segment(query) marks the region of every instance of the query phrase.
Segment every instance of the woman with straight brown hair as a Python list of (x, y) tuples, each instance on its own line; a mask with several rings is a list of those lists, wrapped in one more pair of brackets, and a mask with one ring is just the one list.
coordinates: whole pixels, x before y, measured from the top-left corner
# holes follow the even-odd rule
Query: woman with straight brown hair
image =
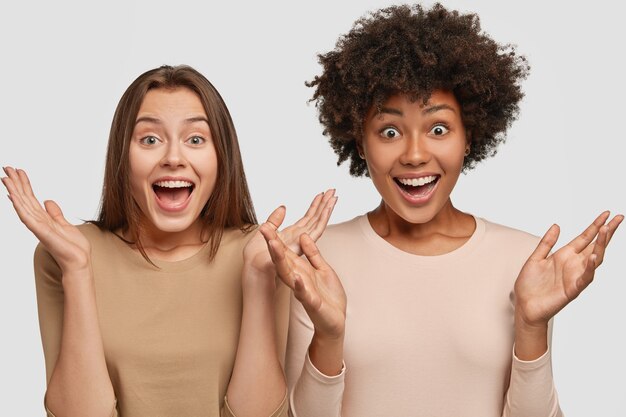
[[(75, 227), (66, 221), (58, 205), (52, 201), (37, 202), (25, 171), (7, 167), (2, 181), (20, 219), (40, 241), (35, 253), (35, 271), (38, 307), (48, 386), (45, 401), (48, 416), (256, 416), (286, 416), (286, 386), (278, 359), (284, 355), (288, 291), (275, 283), (275, 271), (261, 235), (254, 230), (257, 222), (247, 186), (234, 126), (220, 94), (202, 74), (187, 66), (163, 66), (140, 75), (124, 93), (115, 112), (109, 140), (100, 213), (97, 220)], [(304, 232), (317, 239), (325, 228), (336, 199), (332, 191), (317, 195), (303, 218), (280, 234), (298, 252), (298, 237)], [(265, 227), (277, 230), (285, 216), (283, 206), (272, 212)]]

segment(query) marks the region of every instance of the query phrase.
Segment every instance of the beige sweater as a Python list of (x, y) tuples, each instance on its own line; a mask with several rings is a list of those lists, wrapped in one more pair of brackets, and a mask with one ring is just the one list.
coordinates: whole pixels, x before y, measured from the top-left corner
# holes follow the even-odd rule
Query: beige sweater
[[(102, 231), (89, 223), (79, 227), (92, 244), (92, 260), (98, 313), (108, 370), (117, 399), (117, 406), (112, 405), (112, 416), (135, 417), (165, 417), (232, 416), (224, 400), (232, 371), (238, 342), (242, 312), (241, 274), (243, 265), (242, 250), (252, 234), (244, 234), (238, 230), (225, 230), (217, 256), (211, 262), (208, 258), (208, 245), (192, 257), (179, 262), (155, 262), (161, 269), (154, 267), (113, 233)], [(40, 244), (35, 253), (35, 272), (40, 326), (48, 381), (54, 368), (61, 342), (64, 297), (59, 268), (48, 252)], [(287, 324), (288, 288), (280, 294), (277, 308), (279, 345), (284, 350)], [(287, 416), (287, 405), (285, 401), (272, 416)]]
[(536, 361), (523, 362), (513, 356), (514, 328), (513, 286), (520, 269), (539, 241), (534, 236), (476, 218), (477, 227), (471, 238), (459, 249), (441, 256), (416, 256), (397, 249), (375, 233), (365, 215), (347, 222), (329, 227), (319, 242), (320, 251), (342, 281), (348, 298), (344, 357), (346, 369), (340, 376), (329, 378), (316, 371), (306, 354), (313, 330), (312, 325), (300, 303), (292, 298), (287, 357), (287, 375), (290, 388), (290, 406), (292, 415), (298, 417), (377, 417), (381, 416), (460, 417), (553, 417), (562, 416), (553, 384), (549, 351)]

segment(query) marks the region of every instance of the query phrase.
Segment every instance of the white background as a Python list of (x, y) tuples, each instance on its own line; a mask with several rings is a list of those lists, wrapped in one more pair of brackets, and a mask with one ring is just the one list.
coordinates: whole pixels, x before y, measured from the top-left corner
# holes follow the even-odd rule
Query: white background
[[(108, 130), (117, 101), (133, 79), (146, 70), (164, 64), (190, 64), (208, 77), (223, 95), (238, 129), (247, 176), (260, 220), (282, 202), (289, 208), (287, 221), (295, 220), (315, 193), (334, 186), (340, 198), (332, 222), (344, 221), (375, 207), (379, 197), (368, 179), (349, 178), (347, 165), (336, 167), (334, 155), (321, 133), (314, 106), (305, 103), (312, 93), (303, 83), (320, 72), (315, 53), (331, 50), (338, 36), (348, 31), (353, 21), (367, 11), (391, 4), (383, 1), (344, 1), (234, 3), (137, 1), (122, 4), (55, 1), (24, 2), (0, 5), (0, 36), (2, 63), (0, 67), (0, 164), (26, 168), (39, 199), (56, 199), (72, 222), (94, 218), (99, 202)], [(583, 7), (571, 2), (445, 1), (446, 6), (479, 13), (483, 28), (499, 42), (515, 43), (532, 65), (521, 113), (500, 153), (460, 179), (452, 199), (457, 207), (490, 220), (541, 235), (554, 221), (562, 226), (562, 244), (581, 231), (600, 211), (626, 212), (624, 185), (624, 100), (626, 96), (623, 40), (626, 36), (623, 14), (607, 0), (589, 2)], [(553, 346), (553, 368), (562, 406), (567, 416), (623, 417), (626, 364), (624, 329), (626, 281), (626, 226), (614, 238), (593, 285), (556, 317)], [(0, 199), (0, 259), (3, 265), (0, 296), (0, 405), (5, 415), (41, 416), (45, 380), (43, 356), (39, 337), (31, 256), (36, 241), (17, 219), (7, 198)]]

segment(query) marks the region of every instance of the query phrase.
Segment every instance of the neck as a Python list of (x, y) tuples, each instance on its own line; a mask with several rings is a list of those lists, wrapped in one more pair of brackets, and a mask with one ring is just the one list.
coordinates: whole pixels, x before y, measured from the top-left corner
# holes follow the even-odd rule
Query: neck
[(473, 217), (454, 208), (449, 199), (439, 212), (431, 219), (422, 223), (412, 223), (396, 214), (384, 201), (374, 210), (367, 215), (372, 227), (377, 234), (393, 245), (407, 252), (423, 255), (436, 255), (449, 252), (459, 247), (470, 238), (475, 229), (475, 223)]
[(207, 240), (200, 222), (196, 221), (191, 226), (186, 229), (181, 231), (171, 232), (161, 230), (155, 227), (151, 224), (141, 224), (139, 233), (142, 245), (147, 252), (175, 252), (177, 249), (187, 247), (195, 247), (203, 245)]

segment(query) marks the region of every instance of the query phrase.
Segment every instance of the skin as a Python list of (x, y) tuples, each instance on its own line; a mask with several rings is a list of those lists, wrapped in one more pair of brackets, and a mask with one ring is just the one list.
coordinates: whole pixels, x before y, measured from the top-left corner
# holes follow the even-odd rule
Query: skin
[(7, 176), (1, 180), (7, 190), (11, 201), (20, 219), (51, 254), (61, 269), (64, 298), (63, 326), (60, 349), (56, 364), (48, 382), (46, 401), (48, 408), (57, 415), (71, 416), (88, 415), (97, 417), (110, 415), (115, 397), (106, 365), (98, 321), (89, 243), (79, 230), (65, 219), (59, 206), (54, 201), (45, 201), (43, 207), (34, 195), (28, 177), (24, 171), (8, 167), (2, 168)]
[[(200, 100), (194, 92), (185, 88), (175, 89), (156, 89), (148, 91), (139, 109), (134, 130), (129, 147), (130, 178), (132, 195), (144, 215), (142, 226), (142, 235), (148, 255), (152, 255), (159, 259), (174, 261), (186, 258), (203, 244), (202, 227), (199, 217), (202, 209), (214, 189), (216, 181), (218, 162), (206, 114)], [(194, 187), (188, 207), (183, 211), (174, 213), (162, 210), (157, 203), (152, 186), (155, 181), (164, 177), (183, 177), (194, 183)]]
[[(425, 106), (421, 100), (411, 102), (405, 95), (392, 95), (379, 111), (372, 107), (364, 120), (363, 137), (357, 144), (361, 156), (366, 160), (370, 176), (382, 199), (381, 204), (367, 215), (374, 231), (391, 244), (406, 252), (426, 256), (445, 254), (462, 246), (472, 235), (476, 226), (473, 217), (456, 209), (452, 204), (450, 196), (462, 169), (464, 156), (469, 146), (458, 102), (451, 92), (435, 89)], [(607, 245), (624, 216), (617, 215), (607, 223), (610, 213), (604, 212), (580, 235), (557, 251), (550, 254), (558, 239), (559, 229), (556, 224), (549, 229), (520, 272), (515, 284), (515, 354), (521, 360), (535, 360), (548, 350), (548, 323), (551, 318), (579, 295), (593, 280), (596, 268), (602, 263)], [(326, 375), (336, 375), (341, 368), (345, 327), (345, 294), (337, 276), (319, 253), (314, 243), (303, 238), (302, 245), (308, 261), (299, 258), (274, 234), (262, 230), (279, 275), (303, 305), (314, 325), (314, 335), (309, 350), (312, 363)], [(427, 201), (411, 202), (404, 198), (394, 179), (403, 176), (419, 176), (425, 174), (439, 176), (437, 184)]]
[[(142, 211), (141, 230), (148, 255), (157, 260), (175, 261), (191, 257), (206, 243), (206, 237), (202, 236), (199, 215), (214, 189), (217, 163), (213, 144), (205, 113), (197, 96), (184, 87), (172, 90), (150, 90), (142, 103), (129, 149), (132, 195)], [(56, 416), (110, 416), (115, 397), (106, 365), (98, 321), (89, 242), (75, 226), (67, 222), (57, 204), (50, 200), (40, 204), (24, 171), (5, 166), (4, 171), (7, 176), (2, 179), (18, 217), (52, 255), (61, 268), (64, 293), (64, 321), (60, 353), (48, 384), (47, 406)], [(285, 397), (286, 385), (277, 353), (274, 323), (275, 270), (261, 234), (256, 231), (245, 248), (242, 282), (244, 305), (238, 351), (227, 395), (231, 408), (240, 417), (270, 415)], [(285, 215), (285, 207), (276, 208), (263, 226), (288, 244), (292, 253), (300, 253), (299, 236), (304, 233), (316, 239), (322, 235), (337, 199), (332, 189), (316, 196), (305, 216), (293, 225), (278, 232)], [(152, 182), (163, 175), (187, 177), (196, 184), (189, 205), (182, 211), (173, 213), (162, 210), (155, 203)]]
[[(436, 90), (425, 107), (420, 101), (412, 102), (405, 96), (399, 95), (390, 97), (378, 114), (373, 108), (369, 112), (364, 125), (364, 135), (359, 147), (366, 161), (372, 182), (382, 197), (381, 205), (368, 215), (370, 222), (377, 233), (395, 246), (407, 252), (422, 255), (436, 255), (449, 252), (461, 246), (471, 235), (476, 227), (473, 217), (454, 208), (450, 199), (450, 195), (459, 177), (463, 164), (464, 155), (469, 146), (466, 139), (466, 132), (461, 119), (460, 107), (453, 94)], [(394, 178), (405, 176), (419, 176), (427, 173), (439, 176), (434, 194), (425, 204), (411, 204), (402, 197)]]

